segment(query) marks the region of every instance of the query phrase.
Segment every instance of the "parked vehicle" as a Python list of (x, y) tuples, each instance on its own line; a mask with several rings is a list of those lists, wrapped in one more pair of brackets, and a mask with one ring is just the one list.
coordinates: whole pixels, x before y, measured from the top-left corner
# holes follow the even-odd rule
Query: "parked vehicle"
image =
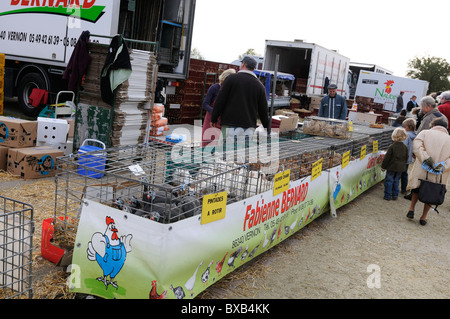
[(359, 104), (365, 104), (369, 106), (369, 108), (373, 108), (373, 105), (377, 105), (384, 110), (394, 112), (396, 112), (397, 98), (402, 90), (404, 93), (403, 98), (405, 109), (407, 103), (414, 94), (417, 98), (418, 101), (427, 94), (429, 82), (425, 81), (407, 78), (374, 72), (360, 70), (359, 79), (356, 90), (355, 97), (359, 110), (362, 105)]
[[(275, 94), (273, 98), (273, 104), (274, 108), (290, 108), (290, 103), (291, 95), (295, 78), (292, 74), (277, 72), (277, 78), (276, 83)], [(265, 87), (268, 101), (268, 106), (271, 106), (273, 90), (273, 79), (275, 75), (275, 71), (257, 70), (253, 71)]]
[(323, 96), (326, 92), (327, 85), (331, 83), (337, 84), (338, 89), (337, 91), (339, 95), (348, 96), (348, 85), (347, 81), (350, 59), (340, 54), (336, 51), (330, 50), (316, 44), (303, 42), (302, 40), (288, 41), (266, 40), (263, 70), (275, 70), (275, 66), (276, 56), (279, 55), (278, 71), (294, 75), (295, 79), (295, 83), (293, 87), (293, 93), (297, 95), (305, 95), (309, 98), (316, 96)]
[[(50, 92), (50, 98), (55, 98), (57, 92), (65, 89), (66, 82), (62, 80), (62, 76), (78, 40), (82, 32), (88, 30), (91, 34), (90, 41), (109, 44), (110, 38), (117, 34), (121, 34), (127, 39), (140, 40), (145, 42), (129, 42), (128, 47), (146, 50), (157, 50), (160, 84), (158, 90), (162, 90), (171, 80), (185, 79), (188, 72), (196, 0), (118, 0), (42, 1), (30, 1), (12, 0), (0, 2), (0, 53), (6, 54), (5, 80), (5, 96), (10, 97), (17, 96), (19, 104), (25, 114), (34, 116), (39, 111), (27, 102), (33, 88), (39, 88)], [(158, 43), (152, 46), (148, 42)]]
[(393, 72), (384, 68), (374, 64), (362, 63), (350, 62), (349, 71), (350, 71), (349, 78), (350, 93), (349, 95), (350, 99), (354, 99), (355, 94), (360, 72), (361, 70), (373, 72), (383, 74), (391, 75), (394, 73)]

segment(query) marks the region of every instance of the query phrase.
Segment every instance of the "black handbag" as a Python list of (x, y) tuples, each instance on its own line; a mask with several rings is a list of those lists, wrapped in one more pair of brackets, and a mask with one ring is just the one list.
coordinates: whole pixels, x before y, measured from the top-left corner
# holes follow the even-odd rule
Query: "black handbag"
[(419, 188), (418, 199), (423, 203), (430, 205), (436, 205), (435, 211), (439, 213), (436, 209), (439, 205), (443, 204), (445, 199), (446, 189), (446, 185), (442, 184), (442, 174), (440, 178), (440, 183), (432, 182), (428, 180), (428, 173), (427, 171), (426, 180), (421, 179), (421, 183)]

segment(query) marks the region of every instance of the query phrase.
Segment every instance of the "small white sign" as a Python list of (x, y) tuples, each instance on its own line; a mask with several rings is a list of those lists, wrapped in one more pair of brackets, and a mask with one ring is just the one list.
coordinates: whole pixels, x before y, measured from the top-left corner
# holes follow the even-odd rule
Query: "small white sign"
[(145, 175), (145, 174), (144, 170), (139, 166), (141, 165), (135, 164), (137, 165), (132, 165), (128, 167), (133, 174), (137, 176)]

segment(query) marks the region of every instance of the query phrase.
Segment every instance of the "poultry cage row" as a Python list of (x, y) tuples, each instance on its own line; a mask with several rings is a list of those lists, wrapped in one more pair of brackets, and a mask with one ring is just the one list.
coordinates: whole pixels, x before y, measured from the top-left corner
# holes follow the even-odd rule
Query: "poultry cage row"
[[(95, 160), (95, 154), (84, 153), (58, 158), (57, 165), (55, 200), (55, 239), (60, 229), (67, 236), (68, 248), (76, 232), (82, 204), (87, 199), (162, 223), (172, 223), (201, 213), (203, 196), (224, 191), (228, 193), (228, 204), (262, 193), (273, 188), (273, 177), (280, 171), (291, 169), (291, 181), (310, 175), (313, 163), (323, 158), (323, 169), (331, 167), (331, 150), (330, 146), (300, 141), (279, 139), (265, 143), (252, 140), (242, 148), (235, 144), (231, 150), (226, 147), (194, 147), (189, 144), (178, 144), (172, 145), (154, 140), (150, 141), (146, 144), (110, 148), (96, 154), (100, 159), (99, 166), (91, 165)], [(91, 163), (83, 162), (83, 156), (91, 156)], [(62, 239), (59, 244), (64, 248), (66, 239)]]
[(396, 127), (386, 125), (381, 128), (372, 128), (369, 123), (358, 123), (354, 125), (354, 132), (362, 134), (370, 135), (375, 141), (375, 139), (379, 141), (379, 145), (378, 145), (380, 150), (386, 150), (393, 143), (392, 138), (392, 134)]
[[(373, 142), (378, 140), (378, 150), (386, 150), (392, 143), (391, 135), (394, 129), (393, 127), (386, 127), (382, 129), (369, 127), (369, 124), (363, 123), (353, 124), (353, 130), (351, 133), (351, 138), (345, 139), (340, 139), (331, 137), (310, 135), (304, 133), (302, 128), (298, 128), (292, 136), (300, 137), (301, 141), (329, 146), (331, 149), (331, 166), (336, 166), (341, 163), (343, 154), (350, 151), (351, 159), (360, 158), (362, 149), (365, 145), (366, 149), (366, 154), (369, 154), (373, 152)], [(291, 135), (285, 135), (287, 139), (291, 138)]]
[(33, 207), (28, 204), (4, 197), (0, 196), (0, 299), (32, 298), (32, 239), (34, 230), (33, 217)]
[[(350, 150), (353, 157), (359, 157), (362, 145), (366, 145), (368, 155), (372, 150), (372, 142), (373, 138), (370, 134), (354, 133), (351, 139), (339, 139), (323, 137), (318, 138), (302, 136), (301, 140), (285, 138), (271, 140), (262, 140), (251, 138), (244, 144), (233, 141), (225, 141), (220, 145), (203, 147), (199, 144), (187, 143), (174, 144), (151, 139), (147, 144), (109, 148), (96, 155), (76, 154), (59, 158), (57, 162), (55, 211), (55, 230), (63, 228), (63, 234), (69, 234), (68, 248), (76, 232), (82, 204), (84, 200), (88, 199), (161, 223), (169, 224), (190, 217), (201, 214), (203, 196), (224, 191), (228, 194), (228, 204), (245, 199), (272, 189), (275, 174), (290, 169), (291, 180), (297, 180), (311, 175), (313, 164), (322, 159), (322, 170), (342, 164), (342, 154)], [(85, 161), (82, 156), (90, 156), (91, 164)], [(99, 159), (99, 165), (91, 165), (95, 158)]]

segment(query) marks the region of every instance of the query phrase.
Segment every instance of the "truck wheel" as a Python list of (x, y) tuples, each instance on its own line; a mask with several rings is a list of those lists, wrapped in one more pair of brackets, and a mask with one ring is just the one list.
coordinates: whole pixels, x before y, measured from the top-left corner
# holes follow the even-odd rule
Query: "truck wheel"
[(27, 73), (20, 81), (18, 87), (18, 102), (20, 107), (25, 115), (33, 117), (37, 116), (42, 108), (35, 107), (28, 103), (29, 97), (31, 94), (33, 89), (37, 88), (46, 90), (48, 91), (49, 89), (43, 76), (37, 73)]

